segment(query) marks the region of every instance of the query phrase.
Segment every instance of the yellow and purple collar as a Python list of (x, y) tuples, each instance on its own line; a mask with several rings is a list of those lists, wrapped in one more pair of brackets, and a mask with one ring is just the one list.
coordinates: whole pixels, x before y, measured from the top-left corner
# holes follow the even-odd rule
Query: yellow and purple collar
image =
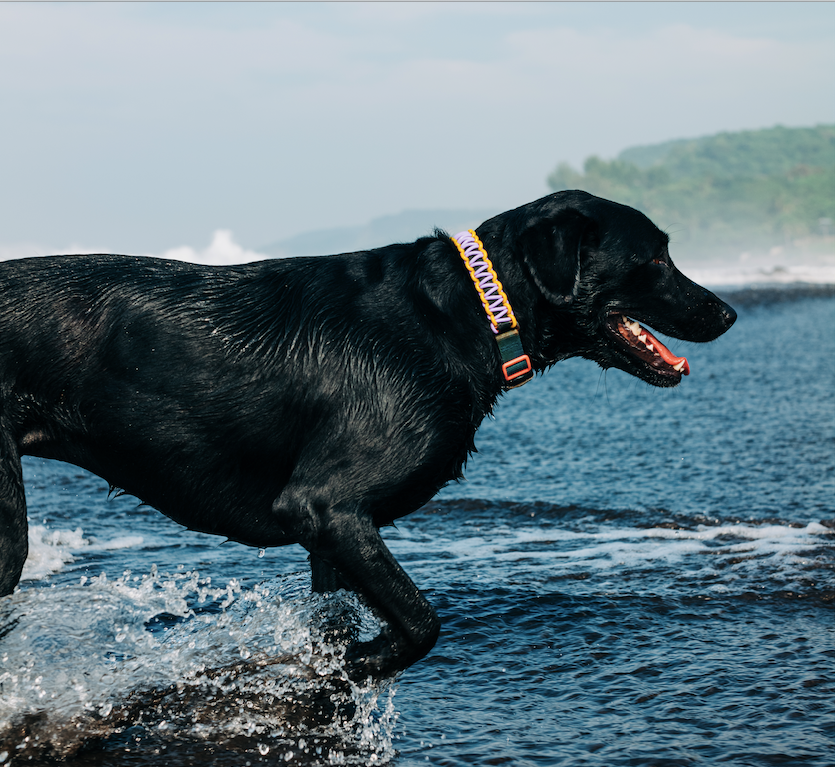
[(529, 356), (524, 353), (518, 330), (518, 323), (500, 281), (481, 241), (473, 229), (456, 234), (452, 239), (455, 244), (479, 295), (492, 331), (495, 335), (502, 361), (503, 388), (508, 389), (523, 385), (534, 376)]

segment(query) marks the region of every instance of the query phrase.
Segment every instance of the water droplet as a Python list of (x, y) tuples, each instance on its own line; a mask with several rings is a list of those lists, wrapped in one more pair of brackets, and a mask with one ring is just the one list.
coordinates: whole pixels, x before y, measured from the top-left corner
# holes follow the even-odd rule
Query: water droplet
[(259, 548), (258, 557), (260, 558), (264, 557), (265, 553), (265, 549), (261, 548)]
[(259, 742), (258, 746), (258, 750), (261, 755), (266, 755), (269, 753), (270, 749), (271, 748), (267, 745)]

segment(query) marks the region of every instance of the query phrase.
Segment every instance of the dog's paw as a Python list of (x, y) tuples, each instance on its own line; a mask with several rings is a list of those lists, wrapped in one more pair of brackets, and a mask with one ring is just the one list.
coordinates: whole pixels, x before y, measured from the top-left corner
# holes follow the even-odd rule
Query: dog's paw
[(379, 635), (370, 641), (355, 642), (348, 647), (344, 655), (346, 673), (354, 682), (361, 682), (370, 677), (375, 680), (389, 677), (406, 668), (412, 663), (410, 653), (399, 646), (389, 630), (385, 630)]
[(350, 647), (356, 643), (358, 632), (357, 626), (351, 623), (329, 623), (320, 629), (323, 641), (330, 645), (340, 647)]

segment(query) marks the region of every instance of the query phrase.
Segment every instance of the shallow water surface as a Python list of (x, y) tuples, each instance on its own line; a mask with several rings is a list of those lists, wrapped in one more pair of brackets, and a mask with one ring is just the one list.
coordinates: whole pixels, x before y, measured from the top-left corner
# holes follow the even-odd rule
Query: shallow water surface
[(20, 589), (0, 603), (0, 764), (124, 765), (369, 764), (420, 765), (832, 765), (835, 752), (835, 546), (835, 297), (738, 296), (740, 320), (727, 335), (710, 345), (669, 344), (689, 359), (693, 372), (676, 390), (658, 390), (581, 360), (566, 361), (542, 378), (508, 395), (480, 431), (465, 482), (447, 487), (436, 500), (383, 534), (399, 560), (438, 609), (444, 625), (437, 647), (427, 658), (388, 684), (351, 685), (340, 672), (341, 641), (326, 629), (336, 624), (369, 637), (380, 627), (375, 617), (351, 595), (311, 596), (305, 554), (296, 547), (261, 552), (184, 529), (128, 497), (108, 499), (104, 482), (72, 466), (28, 458), (25, 465), (32, 549)]

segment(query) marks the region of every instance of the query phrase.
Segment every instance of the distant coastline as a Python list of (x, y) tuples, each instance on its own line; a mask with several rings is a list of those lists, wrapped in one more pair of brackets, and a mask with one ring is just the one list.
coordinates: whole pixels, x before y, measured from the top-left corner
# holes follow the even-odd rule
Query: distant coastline
[[(580, 172), (561, 162), (547, 180), (552, 189), (579, 188), (639, 209), (670, 235), (670, 251), (674, 261), (691, 277), (706, 285), (795, 284), (835, 284), (835, 124), (807, 128), (773, 128), (670, 141), (659, 144), (625, 149), (612, 161), (589, 156)], [(264, 259), (344, 253), (415, 240), (433, 233), (436, 228), (452, 233), (477, 226), (501, 210), (481, 208), (408, 210), (375, 218), (361, 225), (315, 230), (251, 248), (238, 244), (229, 230), (218, 229), (204, 249), (185, 245), (149, 255), (215, 265), (234, 264)], [(0, 260), (63, 253), (102, 252), (102, 248), (91, 249), (80, 246), (48, 248), (32, 243), (0, 246)]]

